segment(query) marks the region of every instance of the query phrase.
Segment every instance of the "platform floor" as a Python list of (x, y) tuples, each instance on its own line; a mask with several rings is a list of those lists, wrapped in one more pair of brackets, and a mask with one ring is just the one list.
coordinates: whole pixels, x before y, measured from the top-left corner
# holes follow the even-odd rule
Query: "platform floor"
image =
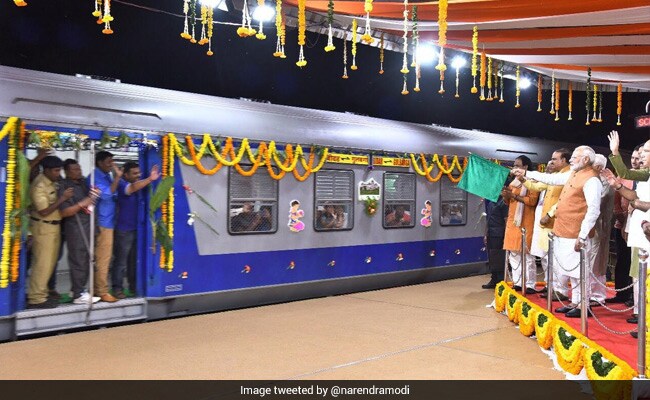
[(480, 288), (488, 280), (487, 275), (453, 280), (260, 307), (80, 332), (0, 344), (0, 378), (6, 379), (272, 379), (564, 379), (564, 374), (553, 369), (551, 361), (542, 353), (534, 340), (523, 336), (507, 318), (486, 307), (493, 300), (493, 291)]

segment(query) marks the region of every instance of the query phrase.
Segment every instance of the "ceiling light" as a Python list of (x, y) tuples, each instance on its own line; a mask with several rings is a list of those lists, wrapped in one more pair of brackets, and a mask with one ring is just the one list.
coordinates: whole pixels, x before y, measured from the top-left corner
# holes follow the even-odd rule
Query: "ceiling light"
[(466, 64), (466, 60), (465, 58), (460, 56), (456, 56), (452, 61), (452, 66), (454, 69), (458, 69), (464, 67)]
[(211, 8), (215, 8), (215, 7), (223, 11), (228, 12), (228, 8), (225, 0), (199, 0), (201, 4)]
[(521, 89), (526, 89), (530, 87), (531, 85), (531, 81), (527, 78), (520, 78), (519, 83), (520, 90)]
[(258, 21), (267, 22), (271, 20), (275, 15), (275, 9), (267, 5), (262, 5), (257, 7), (256, 7), (253, 13), (253, 19), (257, 20)]
[(420, 64), (430, 64), (434, 62), (438, 56), (438, 53), (432, 45), (422, 45), (418, 46), (416, 56), (417, 62)]

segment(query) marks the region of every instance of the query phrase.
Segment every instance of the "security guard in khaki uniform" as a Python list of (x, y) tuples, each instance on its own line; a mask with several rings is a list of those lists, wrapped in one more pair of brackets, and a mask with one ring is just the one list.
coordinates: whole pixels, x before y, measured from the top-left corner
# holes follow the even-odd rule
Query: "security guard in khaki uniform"
[(31, 231), (33, 239), (31, 273), (28, 294), (28, 308), (53, 308), (58, 305), (58, 301), (54, 299), (48, 299), (48, 288), (47, 284), (54, 270), (58, 257), (60, 246), (60, 240), (61, 216), (59, 210), (59, 206), (73, 195), (73, 189), (68, 189), (59, 198), (56, 184), (61, 178), (60, 174), (63, 163), (61, 159), (55, 156), (47, 156), (40, 162), (43, 170), (34, 180), (30, 188), (30, 196), (32, 204), (31, 218)]

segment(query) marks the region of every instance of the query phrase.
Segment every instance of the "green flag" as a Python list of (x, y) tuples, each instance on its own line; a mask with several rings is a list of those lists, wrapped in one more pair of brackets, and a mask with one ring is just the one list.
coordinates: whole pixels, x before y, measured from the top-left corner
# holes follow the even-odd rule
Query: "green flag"
[(497, 201), (509, 173), (509, 169), (474, 154), (470, 154), (467, 166), (458, 185), (458, 187), (477, 196), (482, 197), (494, 202)]

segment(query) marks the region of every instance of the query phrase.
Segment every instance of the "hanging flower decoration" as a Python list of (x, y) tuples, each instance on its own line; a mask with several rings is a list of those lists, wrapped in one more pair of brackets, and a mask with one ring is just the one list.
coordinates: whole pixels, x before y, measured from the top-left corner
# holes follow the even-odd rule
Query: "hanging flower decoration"
[(369, 16), (373, 9), (373, 0), (365, 0), (364, 5), (364, 10), (366, 14), (366, 22), (364, 34), (362, 36), (361, 40), (367, 44), (371, 44), (374, 42), (374, 38), (370, 35), (371, 31), (370, 26), (370, 20)]
[(327, 44), (324, 49), (327, 53), (336, 49), (333, 43), (333, 34), (332, 27), (334, 12), (334, 4), (333, 0), (329, 0), (328, 5), (327, 22), (328, 20), (328, 40)]
[[(411, 152), (410, 156), (413, 168), (417, 174), (426, 178), (430, 182), (436, 182), (440, 180), (443, 174), (447, 176), (451, 182), (455, 183), (459, 182), (468, 162), (468, 158), (464, 158), (462, 165), (459, 160), (458, 156), (454, 156), (450, 166), (446, 155), (441, 157), (437, 154), (432, 155), (431, 164), (427, 163), (427, 157), (423, 154), (419, 155), (418, 160)], [(436, 176), (432, 178), (431, 173), (437, 166), (438, 172)], [(454, 176), (455, 169), (459, 173), (457, 177)], [(422, 165), (422, 170), (419, 166), (420, 162)]]
[(100, 19), (99, 23), (97, 24), (101, 23), (102, 9), (102, 4), (103, 4), (102, 0), (95, 0), (95, 8), (92, 14), (92, 16), (93, 16)]
[(494, 86), (494, 94), (493, 98), (495, 99), (499, 99), (498, 88), (499, 78), (498, 80), (499, 74), (500, 63), (495, 62), (494, 65), (493, 72), (494, 70), (494, 83), (493, 88)]
[(560, 96), (560, 84), (559, 80), (556, 80), (555, 85), (555, 106), (554, 104), (555, 110), (555, 121), (559, 121), (559, 116)]
[(588, 67), (587, 74), (586, 96), (586, 124), (584, 125), (590, 125), (589, 119), (591, 108), (590, 110), (591, 104), (591, 69), (592, 68)]
[[(266, 35), (263, 32), (263, 20), (261, 17), (259, 20), (259, 30), (256, 36), (257, 39), (262, 40), (266, 39)], [(257, 0), (258, 6), (259, 7), (264, 7), (265, 3), (265, 0)]]
[(598, 95), (598, 89), (599, 89), (598, 85), (594, 84), (593, 87), (593, 113), (592, 122), (598, 122), (597, 115)]
[(481, 52), (480, 77), (480, 85), (481, 91), (480, 96), (480, 100), (484, 101), (485, 99), (486, 74), (487, 60), (485, 51)]
[(460, 97), (459, 92), (459, 73), (460, 67), (457, 67), (456, 70), (455, 84), (456, 86), (455, 98), (459, 98)]
[(598, 113), (598, 117), (597, 122), (602, 122), (602, 113), (603, 103), (603, 99), (602, 86), (601, 88), (601, 94), (599, 97), (599, 104), (598, 109), (599, 109)]
[(384, 32), (381, 33), (380, 42), (380, 50), (379, 54), (380, 58), (380, 68), (379, 73), (381, 76), (384, 72), (383, 66), (384, 60)]
[[(445, 73), (444, 69), (439, 71), (440, 75), (440, 88), (438, 92), (440, 94), (444, 94), (445, 92), (444, 85)], [(442, 49), (441, 50), (442, 52)]]
[(23, 0), (14, 0), (15, 5), (19, 7), (23, 7), (29, 5)]
[(351, 70), (356, 70), (359, 68), (356, 66), (357, 40), (357, 34), (358, 24), (356, 19), (353, 19), (352, 24), (352, 42), (351, 40), (352, 49), (351, 47), (352, 61)]
[(550, 114), (555, 114), (554, 108), (555, 104), (555, 75), (554, 70), (552, 74), (551, 91), (551, 105)]
[(488, 56), (487, 71), (487, 80), (488, 94), (486, 100), (487, 101), (493, 101), (492, 90), (492, 58)]
[[(286, 58), (284, 51), (284, 39), (285, 35), (284, 31), (285, 27), (284, 25), (285, 19), (283, 15), (282, 4), (282, 0), (276, 0), (276, 13), (275, 20), (277, 41), (276, 44), (276, 50), (273, 54), (273, 57)], [(331, 25), (330, 27), (330, 34), (331, 32)]]
[(621, 122), (620, 120), (622, 112), (622, 83), (619, 83), (617, 87), (617, 121), (616, 125), (621, 127)]
[(378, 209), (378, 203), (376, 199), (372, 198), (367, 198), (364, 202), (364, 210), (366, 214), (366, 215), (371, 216), (375, 215)]
[(103, 0), (103, 15), (100, 15), (101, 19), (100, 17), (98, 21), (97, 20), (98, 24), (104, 23), (104, 28), (101, 33), (108, 35), (114, 33), (111, 27), (111, 23), (114, 19), (111, 13), (111, 0)]
[(537, 112), (541, 112), (542, 110), (541, 106), (542, 100), (542, 93), (543, 79), (541, 74), (538, 74), (538, 78), (537, 87), (538, 90), (537, 93), (538, 107)]
[(573, 95), (572, 82), (569, 82), (568, 87), (568, 112), (569, 110), (568, 120), (571, 121), (572, 119), (572, 111)]
[(300, 47), (299, 54), (299, 58), (296, 65), (302, 68), (307, 65), (307, 61), (304, 56), (304, 48), (306, 36), (306, 17), (305, 12), (306, 0), (298, 0), (298, 44)]
[[(189, 0), (183, 0), (184, 25), (184, 29), (180, 36), (185, 39), (189, 40), (191, 39), (191, 35), (189, 33), (188, 13), (189, 11)], [(97, 11), (97, 1), (96, 4), (96, 10), (93, 14), (94, 16)]]
[(412, 58), (411, 67), (416, 67), (418, 62), (417, 58), (419, 46), (418, 18), (417, 13), (417, 6), (413, 6), (412, 17), (411, 15), (412, 25), (412, 32), (411, 37), (412, 35)]
[(438, 44), (440, 47), (440, 55), (438, 64), (436, 67), (437, 70), (442, 71), (446, 71), (446, 66), (444, 62), (444, 49), (447, 43), (446, 35), (447, 29), (447, 22), (448, 0), (439, 0), (438, 7), (438, 23), (439, 27), (438, 40)]
[(342, 78), (344, 79), (348, 79), (347, 68), (347, 41), (344, 37), (343, 41), (344, 45), (343, 50), (343, 56), (344, 72)]
[(208, 6), (202, 3), (201, 8), (201, 25), (202, 25), (200, 41), (199, 39), (198, 43), (199, 45), (203, 45), (207, 43), (208, 41), (206, 33), (207, 20), (208, 10)]
[[(409, 74), (407, 55), (408, 49), (408, 0), (404, 0), (403, 23), (403, 62), (402, 69), (399, 71), (404, 74)], [(406, 89), (406, 80), (405, 78), (404, 89), (402, 94), (408, 94), (408, 91)], [(403, 92), (406, 91), (406, 93)]]
[(421, 72), (420, 65), (421, 64), (417, 63), (415, 68), (416, 84), (415, 82), (414, 92), (420, 92), (420, 82)]
[(409, 93), (407, 86), (407, 75), (403, 75), (403, 88), (401, 94), (404, 95), (408, 95)]
[(471, 94), (475, 94), (479, 91), (476, 86), (477, 64), (478, 48), (478, 27), (474, 25), (473, 29), (472, 44), (473, 47), (472, 56), (471, 72), (473, 79), (473, 84), (471, 90)]
[(516, 101), (515, 108), (520, 108), (521, 106), (519, 101), (520, 99), (520, 67), (521, 66), (517, 65), (516, 72)]
[(209, 56), (211, 56), (215, 53), (211, 50), (211, 41), (213, 34), (213, 18), (214, 12), (213, 8), (209, 7), (207, 11), (207, 35), (208, 51), (205, 53)]
[(500, 74), (500, 98), (499, 102), (502, 103), (504, 103), (505, 102), (504, 97), (504, 90), (503, 73), (503, 69), (504, 67), (502, 62), (500, 65), (499, 76)]
[(189, 39), (190, 43), (195, 44), (197, 43), (196, 37), (196, 33), (197, 11), (197, 4), (198, 0), (190, 0), (190, 9), (191, 13), (190, 18), (192, 27), (191, 34), (191, 38)]
[(242, 24), (237, 30), (237, 34), (241, 37), (248, 37), (252, 36), (256, 34), (256, 30), (252, 28), (252, 18), (249, 11), (247, 0), (244, 0), (242, 8)]

